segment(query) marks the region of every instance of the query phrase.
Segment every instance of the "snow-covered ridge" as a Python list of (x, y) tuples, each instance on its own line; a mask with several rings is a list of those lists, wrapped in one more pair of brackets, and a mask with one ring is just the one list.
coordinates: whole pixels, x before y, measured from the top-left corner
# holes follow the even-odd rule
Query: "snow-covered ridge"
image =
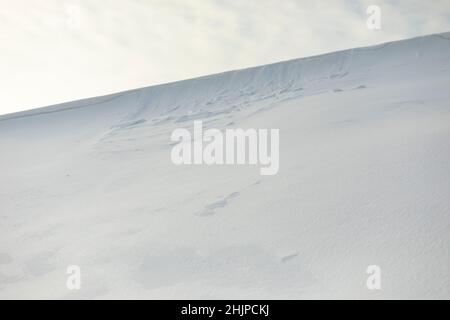
[(132, 90), (99, 97), (91, 98), (0, 116), (0, 121), (88, 107), (100, 106), (120, 97), (127, 97), (126, 103), (121, 102), (122, 108), (127, 108), (128, 120), (143, 117), (172, 116), (177, 117), (210, 112), (214, 109), (224, 109), (235, 108), (256, 101), (267, 99), (286, 99), (333, 89), (333, 84), (350, 82), (360, 75), (381, 74), (389, 71), (391, 67), (403, 64), (413, 64), (421, 59), (429, 59), (433, 61), (449, 59), (450, 39), (450, 32), (376, 45), (346, 50), (239, 70)]
[[(23, 298), (151, 299), (178, 298), (236, 299), (385, 298), (449, 298), (450, 294), (450, 90), (450, 32), (364, 48), (354, 49), (140, 89), (3, 116), (0, 128), (0, 299)], [(204, 128), (229, 129), (279, 129), (279, 169), (276, 175), (262, 177), (257, 165), (176, 165), (171, 160), (171, 134), (178, 128), (190, 129), (196, 119), (203, 120)], [(82, 276), (80, 290), (68, 290), (66, 269), (72, 265), (80, 266)], [(381, 268), (381, 290), (369, 290), (366, 284), (368, 265)]]

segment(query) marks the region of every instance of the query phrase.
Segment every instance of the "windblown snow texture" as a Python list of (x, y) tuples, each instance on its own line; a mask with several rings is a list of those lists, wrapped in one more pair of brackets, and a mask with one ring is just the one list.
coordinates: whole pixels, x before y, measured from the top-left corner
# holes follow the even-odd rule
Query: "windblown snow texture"
[[(273, 299), (334, 298), (450, 298), (450, 32), (262, 66), (73, 102), (0, 117), (0, 298), (269, 298)], [(274, 176), (259, 176), (259, 166), (175, 166), (170, 159), (172, 129), (183, 127), (191, 128), (197, 118), (210, 128), (280, 128), (280, 172)], [(66, 286), (68, 265), (80, 265), (82, 278), (81, 290), (71, 292)], [(381, 267), (381, 290), (368, 290), (366, 269), (370, 264)]]

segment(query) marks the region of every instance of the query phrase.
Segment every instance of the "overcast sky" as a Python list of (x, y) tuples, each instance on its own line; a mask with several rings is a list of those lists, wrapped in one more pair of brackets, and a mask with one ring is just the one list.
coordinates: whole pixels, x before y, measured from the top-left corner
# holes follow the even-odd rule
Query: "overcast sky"
[[(330, 1), (296, 0), (35, 0), (0, 0), (0, 114), (9, 113), (82, 98), (94, 96), (230, 70), (264, 64), (349, 48), (433, 33), (450, 31), (450, 0), (390, 0), (368, 1), (336, 0)], [(367, 7), (374, 4), (381, 8), (381, 29), (374, 31), (366, 27)]]

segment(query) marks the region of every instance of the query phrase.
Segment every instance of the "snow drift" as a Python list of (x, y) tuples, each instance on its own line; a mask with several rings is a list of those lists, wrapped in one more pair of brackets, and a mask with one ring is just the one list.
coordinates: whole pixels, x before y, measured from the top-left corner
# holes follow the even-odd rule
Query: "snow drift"
[[(0, 117), (0, 298), (346, 298), (450, 298), (450, 89), (450, 32), (240, 70), (52, 106)], [(260, 177), (258, 168), (248, 166), (175, 166), (170, 160), (170, 134), (175, 128), (192, 126), (194, 120), (203, 120), (206, 126), (217, 128), (280, 128), (280, 170), (277, 176)], [(81, 266), (82, 284), (80, 291), (69, 291), (66, 286), (66, 268), (70, 265)], [(366, 268), (377, 264), (382, 270), (382, 290), (368, 290)]]

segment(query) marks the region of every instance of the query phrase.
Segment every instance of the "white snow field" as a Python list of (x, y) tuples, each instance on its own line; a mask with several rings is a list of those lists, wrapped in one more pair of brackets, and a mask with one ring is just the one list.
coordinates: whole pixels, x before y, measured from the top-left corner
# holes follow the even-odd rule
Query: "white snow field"
[[(294, 299), (330, 298), (387, 299), (450, 299), (450, 32), (369, 47), (354, 49), (129, 91), (108, 96), (82, 100), (0, 117), (0, 298), (127, 299), (215, 298)], [(171, 162), (171, 131), (181, 127), (192, 128), (194, 120), (202, 120), (208, 128), (280, 128), (280, 168), (277, 175), (262, 177), (256, 165), (176, 165)], [(66, 285), (68, 265), (78, 265), (81, 269), (81, 290), (69, 290)], [(369, 290), (366, 285), (368, 265), (378, 265), (381, 269), (381, 290)]]

